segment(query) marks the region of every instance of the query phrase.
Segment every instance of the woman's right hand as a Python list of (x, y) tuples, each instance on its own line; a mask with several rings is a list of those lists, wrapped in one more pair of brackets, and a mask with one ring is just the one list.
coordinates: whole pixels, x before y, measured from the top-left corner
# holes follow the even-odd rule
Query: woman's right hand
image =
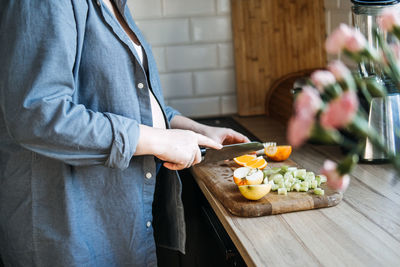
[(164, 161), (164, 166), (169, 169), (174, 170), (180, 170), (194, 165), (201, 162), (201, 154), (199, 146), (202, 146), (217, 149), (222, 148), (222, 145), (207, 137), (189, 130), (172, 129), (162, 130), (140, 125), (140, 135), (138, 144), (135, 155), (139, 155), (152, 154)]

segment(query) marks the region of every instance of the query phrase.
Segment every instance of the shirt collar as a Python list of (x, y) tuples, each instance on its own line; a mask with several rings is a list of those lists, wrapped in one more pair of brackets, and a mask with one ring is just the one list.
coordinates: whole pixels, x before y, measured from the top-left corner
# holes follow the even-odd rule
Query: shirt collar
[(122, 16), (124, 16), (125, 13), (124, 13), (127, 0), (113, 0), (117, 7), (117, 8)]

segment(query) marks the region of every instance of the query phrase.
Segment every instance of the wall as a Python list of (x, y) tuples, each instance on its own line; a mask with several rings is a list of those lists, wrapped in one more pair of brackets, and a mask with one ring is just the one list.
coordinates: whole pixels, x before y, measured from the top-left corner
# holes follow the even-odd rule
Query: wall
[[(167, 104), (177, 109), (187, 116), (194, 117), (201, 117), (233, 114), (237, 112), (236, 105), (234, 67), (230, 10), (230, 0), (127, 0), (128, 4), (138, 25), (152, 46), (158, 64), (165, 97)], [(328, 33), (342, 22), (349, 23), (351, 19), (350, 8), (350, 0), (325, 0), (326, 12), (326, 25)]]
[[(351, 5), (352, 6), (351, 0), (324, 0), (325, 4), (326, 32), (328, 34), (330, 33), (342, 23), (352, 25)], [(350, 65), (354, 65), (354, 63), (349, 61), (344, 58), (341, 58), (345, 63)], [(328, 56), (328, 61), (333, 59), (336, 57)]]

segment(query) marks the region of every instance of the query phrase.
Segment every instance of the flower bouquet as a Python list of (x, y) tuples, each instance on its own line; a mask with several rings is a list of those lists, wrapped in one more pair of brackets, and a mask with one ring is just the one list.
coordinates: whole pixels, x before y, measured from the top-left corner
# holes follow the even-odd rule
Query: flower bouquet
[[(323, 165), (321, 173), (327, 176), (327, 185), (334, 189), (344, 191), (348, 187), (350, 180), (349, 174), (354, 166), (358, 163), (360, 154), (365, 147), (365, 142), (367, 138), (375, 147), (383, 152), (396, 169), (400, 172), (400, 156), (386, 146), (383, 139), (374, 128), (369, 126), (367, 119), (367, 112), (361, 106), (359, 102), (363, 101), (370, 104), (373, 98), (380, 97), (385, 98), (387, 94), (386, 87), (375, 79), (364, 79), (359, 73), (354, 74), (340, 61), (333, 61), (327, 66), (327, 70), (318, 70), (311, 74), (309, 84), (303, 87), (301, 91), (296, 97), (294, 104), (294, 114), (289, 120), (287, 136), (289, 143), (294, 147), (298, 147), (309, 139), (317, 140), (322, 143), (333, 144), (338, 144), (345, 148), (348, 152), (344, 159), (337, 164), (327, 159)], [(400, 46), (386, 43), (383, 34), (388, 32), (400, 41), (400, 15), (396, 9), (387, 9), (382, 12), (377, 21), (381, 30), (374, 33), (379, 45), (379, 49), (371, 48), (363, 35), (357, 30), (344, 24), (340, 25), (326, 40), (325, 47), (327, 52), (334, 55), (343, 54), (358, 64), (365, 62), (372, 62), (382, 70), (382, 74), (389, 78), (400, 93)], [(398, 135), (399, 125), (396, 130)]]

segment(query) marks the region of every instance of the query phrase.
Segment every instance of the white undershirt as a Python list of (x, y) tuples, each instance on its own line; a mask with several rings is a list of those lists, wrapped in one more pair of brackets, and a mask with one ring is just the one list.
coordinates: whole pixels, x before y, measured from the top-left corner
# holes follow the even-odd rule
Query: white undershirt
[[(148, 67), (147, 60), (144, 53), (143, 54), (143, 49), (141, 45), (137, 45), (130, 36), (128, 27), (123, 19), (118, 17), (117, 12), (118, 12), (115, 8), (110, 0), (104, 0), (104, 2), (108, 8), (117, 20), (130, 39), (138, 55), (140, 62), (142, 66), (147, 73)], [(149, 92), (151, 107), (152, 117), (153, 123), (153, 127), (156, 128), (166, 129), (166, 125), (163, 113), (160, 106), (150, 88), (148, 88)]]
[[(156, 128), (166, 129), (166, 126), (163, 113), (162, 112), (160, 106), (152, 92), (149, 87), (149, 93), (151, 105), (152, 114), (153, 122), (153, 127)], [(148, 67), (147, 60), (144, 55), (142, 46), (137, 44), (131, 40), (132, 43), (136, 51), (139, 58), (139, 60), (142, 66), (145, 70), (146, 72), (148, 71)]]
[(136, 43), (131, 40), (131, 42), (133, 45), (139, 57), (140, 62), (143, 67), (143, 50), (141, 45), (137, 45)]

